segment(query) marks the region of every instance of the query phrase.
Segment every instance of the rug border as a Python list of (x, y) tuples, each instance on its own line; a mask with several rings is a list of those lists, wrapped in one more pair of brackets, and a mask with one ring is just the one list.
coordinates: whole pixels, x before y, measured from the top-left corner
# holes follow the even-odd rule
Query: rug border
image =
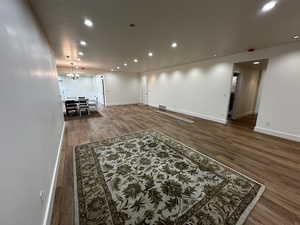
[[(148, 129), (146, 129), (138, 131), (128, 133), (124, 135), (116, 136), (110, 138), (112, 138), (121, 137), (131, 135), (137, 133), (149, 131), (152, 131), (157, 132), (166, 136), (181, 144), (195, 152), (199, 153), (210, 159), (223, 166), (252, 181), (253, 182), (260, 185), (259, 191), (258, 192), (255, 197), (247, 207), (241, 215), (239, 219), (235, 225), (243, 225), (250, 214), (251, 212), (254, 208), (266, 189), (265, 185), (260, 183), (246, 175), (245, 175), (240, 172), (209, 156), (199, 151), (198, 151), (176, 139), (165, 134), (165, 133), (152, 128)], [(73, 150), (73, 163), (74, 195), (74, 225), (79, 225), (79, 211), (78, 202), (77, 183), (76, 162), (76, 158), (75, 151), (76, 147), (93, 143), (96, 143), (102, 140), (111, 139), (109, 138), (105, 138), (98, 141), (85, 143), (83, 144), (78, 145), (74, 145)]]
[(246, 221), (252, 211), (261, 197), (264, 192), (266, 188), (265, 189), (265, 185), (261, 184), (256, 182), (256, 183), (261, 185), (261, 186), (257, 194), (250, 204), (248, 206), (241, 215), (239, 219), (236, 224), (237, 225), (243, 225)]
[(74, 145), (73, 150), (73, 180), (74, 186), (73, 184), (74, 190), (73, 188), (74, 194), (74, 225), (79, 225), (79, 211), (78, 198), (77, 185), (77, 181), (76, 164), (76, 157), (75, 150), (78, 145)]
[(239, 219), (235, 225), (243, 225), (258, 201), (264, 192), (266, 188), (265, 185), (260, 183), (246, 175), (245, 175), (238, 171), (228, 166), (221, 162), (220, 162), (213, 158), (201, 152), (196, 150), (182, 142), (170, 136), (165, 134), (164, 132), (158, 131), (154, 129), (149, 129), (147, 130), (152, 130), (159, 133), (163, 134), (163, 135), (168, 137), (181, 144), (193, 151), (199, 154), (199, 153), (210, 159), (223, 166), (231, 170), (255, 183), (260, 185), (259, 191), (258, 192), (255, 197), (247, 207), (241, 215)]

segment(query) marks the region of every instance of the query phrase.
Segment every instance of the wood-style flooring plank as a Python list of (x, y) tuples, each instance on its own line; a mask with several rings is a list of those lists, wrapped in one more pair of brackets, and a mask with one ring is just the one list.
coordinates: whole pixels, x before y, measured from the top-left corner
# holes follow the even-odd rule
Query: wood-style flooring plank
[(101, 111), (102, 117), (78, 120), (67, 121), (65, 131), (57, 185), (51, 225), (74, 225), (73, 154), (74, 146), (107, 138), (123, 135), (145, 129), (155, 129), (184, 143), (238, 171), (266, 185), (266, 190), (244, 225), (300, 225), (300, 143), (290, 141), (279, 138), (257, 133), (233, 124), (225, 125), (176, 113), (173, 113), (195, 121), (193, 123), (187, 123), (156, 112), (150, 107), (140, 105), (110, 106)]

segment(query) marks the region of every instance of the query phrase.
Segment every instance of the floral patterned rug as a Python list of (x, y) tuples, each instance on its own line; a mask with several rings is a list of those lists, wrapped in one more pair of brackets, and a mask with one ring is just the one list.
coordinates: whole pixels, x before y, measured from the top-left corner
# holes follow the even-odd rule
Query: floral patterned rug
[(264, 191), (264, 186), (242, 175), (199, 152), (173, 139), (154, 130), (147, 130), (123, 136), (104, 140), (98, 142), (81, 145), (76, 147), (74, 157), (76, 221), (78, 225), (195, 225), (241, 225)]

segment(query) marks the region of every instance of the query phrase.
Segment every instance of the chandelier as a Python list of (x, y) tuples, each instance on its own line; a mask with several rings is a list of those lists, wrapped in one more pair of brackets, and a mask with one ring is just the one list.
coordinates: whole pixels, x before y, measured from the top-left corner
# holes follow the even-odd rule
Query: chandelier
[(67, 73), (66, 76), (74, 80), (79, 79), (80, 75), (77, 73)]
[(66, 76), (74, 80), (80, 79), (79, 78), (80, 76), (77, 70), (78, 68), (78, 66), (75, 66), (74, 63), (71, 63), (72, 67), (71, 66), (71, 71), (70, 73), (66, 73)]

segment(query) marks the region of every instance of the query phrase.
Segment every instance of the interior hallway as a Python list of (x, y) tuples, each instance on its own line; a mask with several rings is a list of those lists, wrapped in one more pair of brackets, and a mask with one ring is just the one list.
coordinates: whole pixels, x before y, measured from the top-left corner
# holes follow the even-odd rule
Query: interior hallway
[(73, 150), (75, 145), (92, 142), (102, 139), (118, 136), (145, 129), (153, 128), (179, 140), (236, 170), (266, 185), (267, 189), (244, 225), (296, 225), (300, 224), (300, 176), (300, 143), (290, 141), (257, 133), (237, 126), (225, 126), (221, 124), (184, 115), (180, 115), (196, 122), (188, 123), (174, 119), (166, 115), (154, 112), (155, 109), (140, 105), (106, 107), (101, 113), (103, 117), (81, 120), (67, 121), (58, 177), (52, 221), (52, 225), (74, 225), (73, 178)]

